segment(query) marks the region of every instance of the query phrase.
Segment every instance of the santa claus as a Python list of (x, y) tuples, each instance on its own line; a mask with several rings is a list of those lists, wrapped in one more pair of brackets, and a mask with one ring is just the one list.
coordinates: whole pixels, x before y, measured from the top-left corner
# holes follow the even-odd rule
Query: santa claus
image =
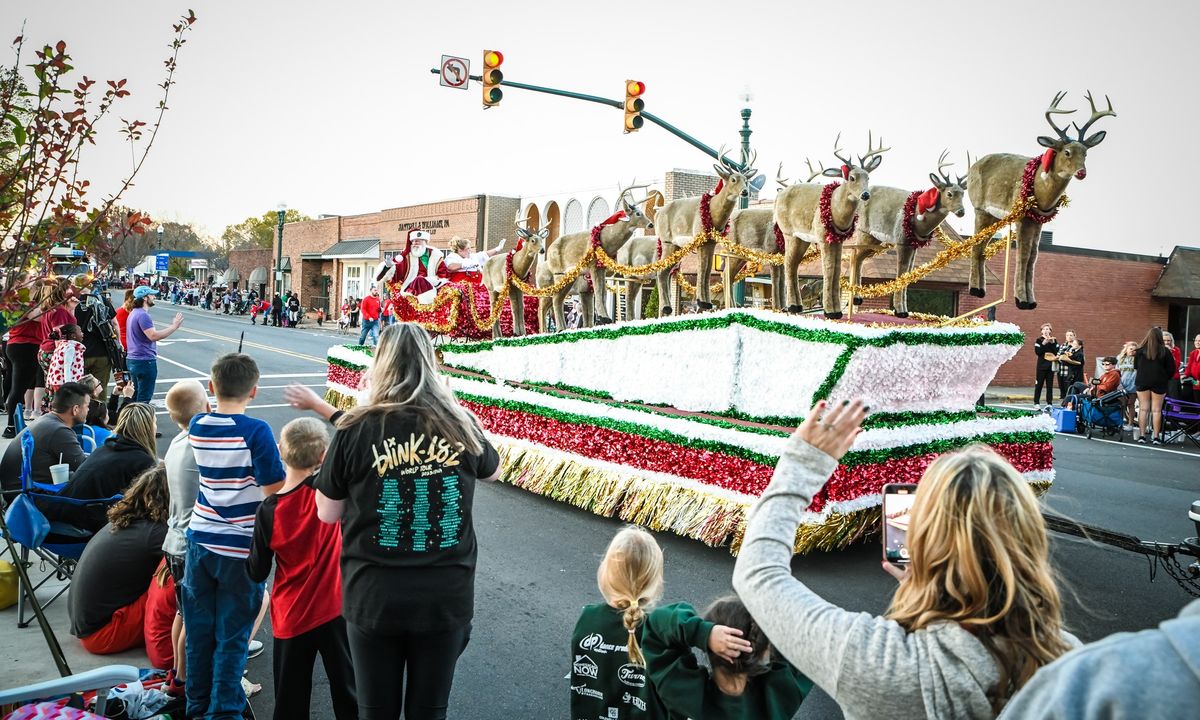
[(385, 260), (377, 267), (375, 279), (387, 284), (391, 292), (414, 296), (422, 304), (432, 303), (436, 296), (436, 289), (447, 281), (437, 275), (442, 258), (441, 252), (428, 246), (430, 234), (421, 230), (410, 230), (407, 236), (405, 248), (390, 261)]

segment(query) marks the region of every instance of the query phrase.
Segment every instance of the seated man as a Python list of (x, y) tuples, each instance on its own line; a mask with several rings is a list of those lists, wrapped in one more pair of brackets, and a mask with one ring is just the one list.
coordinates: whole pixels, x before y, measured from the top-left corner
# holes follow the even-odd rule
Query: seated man
[(67, 463), (72, 471), (77, 469), (87, 457), (74, 430), (75, 425), (85, 423), (92, 398), (92, 389), (86, 385), (76, 382), (63, 383), (55, 395), (50, 412), (33, 422), (8, 445), (0, 462), (0, 482), (4, 491), (19, 490), (22, 464), (22, 440), (27, 433), (34, 439), (34, 449), (31, 464), (31, 481), (52, 484), (50, 466), (61, 463)]
[(1093, 397), (1100, 398), (1118, 389), (1120, 386), (1121, 377), (1119, 372), (1116, 368), (1116, 357), (1109, 356), (1102, 359), (1103, 374), (1099, 380), (1099, 384), (1093, 384), (1084, 392)]

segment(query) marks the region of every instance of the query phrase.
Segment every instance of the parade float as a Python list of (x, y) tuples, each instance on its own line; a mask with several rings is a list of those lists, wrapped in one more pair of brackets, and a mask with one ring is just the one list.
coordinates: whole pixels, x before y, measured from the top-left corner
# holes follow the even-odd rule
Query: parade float
[[(1063, 192), (1070, 177), (1083, 177), (1085, 150), (1101, 142), (1104, 133), (1086, 136), (1089, 125), (1112, 112), (1095, 110), (1074, 141), (1052, 122), (1061, 94), (1046, 113), (1059, 136), (1038, 138), (1049, 150), (1041, 158), (989, 155), (970, 165), (969, 179), (952, 181), (939, 170), (929, 191), (899, 191), (879, 221), (860, 220), (853, 203), (838, 197), (839, 188), (851, 188), (856, 197), (867, 194), (868, 173), (879, 166), (882, 144), (854, 163), (837, 152), (841, 168), (813, 172), (842, 179), (829, 185), (796, 184), (778, 194), (771, 227), (740, 233), (730, 193), (748, 183), (754, 170), (717, 165), (722, 184), (689, 203), (660, 209), (654, 258), (637, 266), (618, 263), (613, 233), (629, 243), (628, 226), (653, 226), (622, 192), (624, 210), (591, 230), (589, 237), (534, 270), (535, 286), (523, 258), (515, 272), (513, 258), (531, 243), (491, 260), (490, 307), (469, 313), (475, 331), (490, 330), (493, 340), (475, 340), (477, 332), (439, 345), (443, 372), (460, 401), (478, 416), (502, 456), (502, 481), (584, 510), (737, 550), (749, 508), (764, 491), (788, 437), (816, 401), (862, 398), (871, 409), (863, 431), (806, 511), (794, 545), (797, 552), (837, 549), (878, 528), (882, 486), (889, 482), (916, 482), (938, 454), (984, 442), (1008, 459), (1039, 494), (1053, 483), (1053, 426), (1047, 415), (976, 405), (996, 373), (1025, 343), (1016, 325), (985, 320), (977, 312), (1008, 300), (1010, 250), (1017, 247), (1017, 271), (1012, 275), (1019, 309), (1034, 307), (1029, 239), (1067, 200)], [(538, 298), (537, 324), (525, 318), (525, 330), (543, 326), (552, 310), (562, 329), (561, 299), (568, 292), (604, 295), (604, 271), (628, 278), (663, 279), (692, 251), (711, 259), (714, 249), (749, 266), (785, 267), (772, 275), (791, 313), (737, 308), (513, 337), (492, 329), (505, 309)], [(1000, 298), (970, 314), (945, 319), (907, 312), (902, 290), (957, 259), (978, 263), (1004, 252), (1004, 277)], [(854, 237), (864, 253), (911, 243), (910, 226), (920, 243), (939, 242), (937, 256), (917, 267), (904, 252), (896, 279), (860, 286), (854, 262), (849, 278), (841, 275), (841, 245)], [(365, 398), (372, 352), (367, 346), (334, 346), (328, 352), (327, 399), (338, 407), (350, 408)], [(823, 269), (822, 315), (802, 314), (791, 276), (797, 263), (820, 255)], [(450, 306), (462, 317), (464, 304), (449, 286), (427, 301), (410, 298), (410, 318), (434, 333), (453, 333), (453, 324), (427, 314)], [(949, 211), (959, 215), (963, 190), (977, 200), (976, 234), (964, 239), (938, 223)], [(895, 295), (895, 313), (854, 314), (857, 298)], [(693, 294), (704, 308), (711, 291), (703, 265)], [(972, 295), (982, 295), (981, 273), (972, 272)], [(762, 236), (758, 244), (737, 240)]]

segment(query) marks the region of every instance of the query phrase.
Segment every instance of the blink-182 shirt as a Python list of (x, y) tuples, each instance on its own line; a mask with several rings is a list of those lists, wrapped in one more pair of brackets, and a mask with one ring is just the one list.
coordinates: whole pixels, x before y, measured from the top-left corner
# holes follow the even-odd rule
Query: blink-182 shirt
[(460, 447), (421, 429), (414, 414), (403, 410), (368, 418), (335, 433), (314, 487), (329, 498), (346, 501), (342, 531), (343, 614), (347, 621), (368, 630), (388, 634), (410, 631), (436, 631), (460, 628), (472, 620), (477, 543), (471, 519), (476, 479), (493, 475), (500, 464), (498, 454), (485, 438), (481, 455), (469, 455)]
[[(571, 720), (656, 720), (666, 717), (666, 713), (648, 681), (645, 668), (631, 663), (628, 654), (628, 632), (623, 623), (623, 612), (603, 603), (584, 606), (572, 635), (570, 656), (572, 663), (570, 678)], [(638, 629), (639, 639), (645, 627), (644, 623)]]

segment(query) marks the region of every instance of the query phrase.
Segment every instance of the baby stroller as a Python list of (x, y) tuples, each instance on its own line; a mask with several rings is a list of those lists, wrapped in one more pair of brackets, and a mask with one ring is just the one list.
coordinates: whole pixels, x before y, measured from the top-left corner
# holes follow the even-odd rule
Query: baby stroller
[[(1127, 392), (1121, 387), (1098, 398), (1085, 394), (1085, 387), (1083, 383), (1074, 383), (1066, 400), (1073, 403), (1077, 413), (1077, 432), (1084, 434), (1090, 440), (1097, 431), (1103, 437), (1115, 437), (1119, 442), (1124, 442), (1124, 420), (1123, 413)], [(1092, 380), (1093, 386), (1098, 385), (1100, 380)]]

